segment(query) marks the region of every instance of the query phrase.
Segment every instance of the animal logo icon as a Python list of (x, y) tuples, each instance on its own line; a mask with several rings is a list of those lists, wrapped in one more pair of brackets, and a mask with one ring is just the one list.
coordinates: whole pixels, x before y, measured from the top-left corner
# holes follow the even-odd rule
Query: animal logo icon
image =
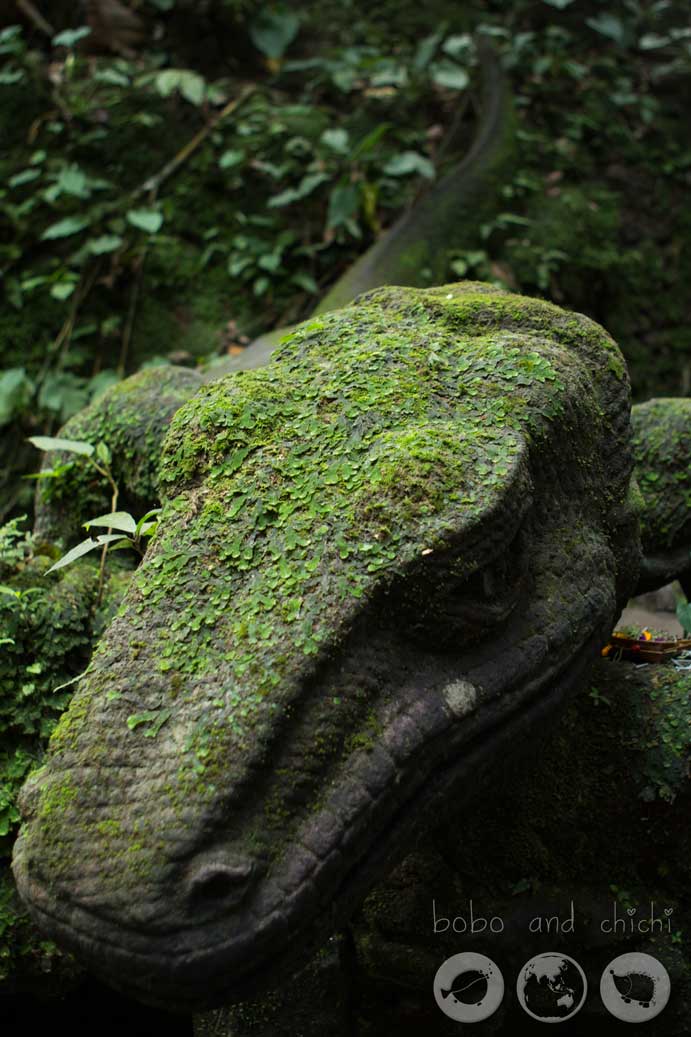
[(654, 1003), (655, 981), (651, 976), (644, 973), (630, 972), (618, 976), (612, 968), (611, 973), (615, 987), (626, 1004), (637, 1002), (641, 1007), (648, 1008)]
[(480, 1005), (487, 994), (489, 973), (475, 969), (471, 969), (462, 972), (454, 978), (452, 988), (440, 991), (443, 998), (451, 996), (460, 1003)]
[(620, 956), (608, 964), (602, 975), (600, 987), (601, 997), (606, 1008), (617, 1018), (623, 1021), (635, 1023), (646, 1021), (655, 1017), (663, 1010), (669, 1000), (671, 985), (668, 973), (662, 963), (652, 956), (642, 953), (627, 953)]
[(481, 954), (473, 952), (455, 954), (442, 963), (435, 976), (433, 987), (435, 999), (442, 1012), (455, 1021), (468, 1023), (479, 1022), (488, 1018), (496, 1012), (504, 996), (504, 982), (501, 972), (492, 960)]

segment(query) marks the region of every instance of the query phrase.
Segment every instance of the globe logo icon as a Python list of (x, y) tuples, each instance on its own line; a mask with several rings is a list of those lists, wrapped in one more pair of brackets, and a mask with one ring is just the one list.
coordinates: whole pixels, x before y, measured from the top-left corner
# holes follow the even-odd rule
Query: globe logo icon
[(490, 1017), (499, 1007), (504, 995), (504, 982), (501, 972), (493, 961), (482, 954), (471, 952), (455, 954), (443, 962), (436, 973), (433, 986), (434, 996), (437, 1004), (443, 1013), (455, 1021), (469, 1023), (480, 1022)]
[(542, 1023), (560, 1023), (571, 1019), (581, 1008), (585, 1001), (587, 993), (587, 981), (581, 966), (569, 956), (555, 952), (545, 952), (532, 957), (520, 970), (517, 982), (517, 993), (520, 1004), (529, 1016)]

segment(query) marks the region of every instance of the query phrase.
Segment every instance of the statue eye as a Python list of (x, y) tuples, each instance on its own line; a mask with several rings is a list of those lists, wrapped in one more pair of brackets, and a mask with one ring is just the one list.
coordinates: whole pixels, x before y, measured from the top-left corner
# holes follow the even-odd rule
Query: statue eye
[(397, 617), (397, 625), (404, 634), (430, 647), (452, 650), (462, 644), (471, 644), (481, 639), (508, 618), (520, 599), (527, 571), (527, 553), (520, 530), (500, 554), (469, 575), (464, 572), (462, 555), (430, 552), (391, 592)]

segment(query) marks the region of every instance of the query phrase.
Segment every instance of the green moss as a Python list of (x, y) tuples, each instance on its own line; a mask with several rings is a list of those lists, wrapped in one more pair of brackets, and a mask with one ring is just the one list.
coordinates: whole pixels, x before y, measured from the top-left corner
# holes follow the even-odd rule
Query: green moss
[[(201, 382), (200, 376), (187, 369), (165, 365), (146, 369), (107, 390), (99, 399), (68, 422), (59, 433), (65, 438), (108, 445), (112, 459), (111, 468), (119, 490), (118, 509), (132, 512), (137, 518), (158, 503), (158, 493), (156, 473), (160, 446), (172, 414), (195, 392)], [(39, 485), (35, 531), (38, 540), (72, 542), (83, 539), (83, 522), (111, 510), (111, 486), (85, 458), (54, 451), (47, 456), (46, 467), (69, 465), (60, 477), (43, 480)]]
[[(3, 836), (8, 837), (19, 818), (14, 802), (21, 780), (40, 757), (44, 745), (71, 697), (74, 686), (65, 683), (85, 669), (92, 647), (126, 588), (131, 572), (119, 570), (114, 566), (106, 583), (103, 603), (97, 609), (98, 568), (96, 563), (84, 560), (64, 569), (59, 576), (44, 576), (51, 559), (37, 555), (18, 565), (12, 574), (5, 574), (4, 583), (14, 594), (6, 592), (0, 596), (0, 638), (6, 640), (0, 660), (0, 728), (4, 734), (4, 781), (5, 811), (2, 817)], [(10, 848), (8, 838), (3, 847)]]
[[(271, 858), (281, 851), (285, 834), (307, 808), (317, 810), (327, 774), (352, 752), (372, 749), (380, 732), (381, 690), (361, 675), (344, 676), (344, 690), (320, 699), (310, 680), (328, 653), (337, 652), (367, 608), (393, 608), (417, 628), (440, 627), (429, 586), (464, 579), (497, 549), (489, 530), (515, 530), (532, 489), (531, 470), (569, 465), (569, 477), (601, 517), (623, 507), (628, 485), (625, 432), (610, 426), (615, 411), (626, 409), (627, 385), (615, 344), (591, 321), (542, 302), (519, 298), (473, 283), (428, 290), (391, 288), (369, 293), (348, 309), (309, 320), (289, 337), (270, 366), (205, 385), (176, 413), (163, 446), (158, 479), (165, 502), (158, 535), (135, 578), (121, 614), (110, 628), (53, 739), (51, 752), (72, 767), (89, 766), (106, 743), (97, 733), (107, 726), (109, 752), (115, 742), (138, 769), (156, 758), (149, 794), (160, 806), (133, 831), (121, 797), (95, 809), (92, 789), (81, 786), (67, 836), (119, 859), (130, 844), (142, 845), (143, 867), (157, 858), (163, 815), (174, 819), (173, 832), (187, 833), (245, 778), (246, 770), (272, 752), (272, 765), (261, 793), (263, 819), (249, 821), (241, 838)], [(562, 531), (581, 550), (589, 535), (586, 523), (571, 515)], [(44, 847), (56, 877), (69, 874), (73, 852), (56, 854)], [(127, 724), (132, 713), (167, 717), (163, 725)], [(283, 749), (270, 748), (277, 727), (288, 723), (291, 734)], [(123, 826), (105, 832), (86, 830), (98, 815)], [(621, 453), (621, 466), (611, 473), (602, 443)]]
[(686, 792), (691, 758), (691, 677), (668, 666), (655, 667), (638, 694), (632, 697), (631, 721), (628, 730), (624, 729), (621, 734), (624, 744), (638, 751), (642, 757), (638, 780), (643, 784), (640, 795), (648, 801), (656, 797), (671, 802)]
[(56, 812), (63, 814), (75, 800), (77, 795), (77, 789), (68, 778), (59, 783), (53, 783), (40, 800), (40, 807), (39, 816), (43, 822), (50, 824), (50, 816)]
[(657, 399), (635, 406), (632, 412), (633, 446), (636, 463), (636, 476), (643, 502), (642, 518), (642, 537), (644, 549), (651, 553), (691, 543), (691, 399)]
[[(71, 682), (87, 665), (94, 642), (112, 616), (132, 574), (111, 564), (102, 603), (97, 606), (98, 564), (85, 558), (51, 576), (44, 576), (52, 558), (30, 554), (30, 540), (22, 553), (9, 555), (4, 565), (0, 558), (0, 575), (6, 590), (0, 597), (0, 641), (5, 641), (0, 656), (0, 724), (3, 746), (0, 756), (0, 984), (7, 986), (29, 982), (49, 990), (52, 983), (68, 985), (78, 973), (75, 963), (38, 934), (15, 895), (9, 867), (9, 857), (19, 821), (18, 793), (30, 771), (38, 779), (45, 746), (70, 700), (75, 684)], [(62, 815), (74, 799), (75, 789), (67, 780), (52, 787), (49, 795), (40, 802), (46, 826)]]

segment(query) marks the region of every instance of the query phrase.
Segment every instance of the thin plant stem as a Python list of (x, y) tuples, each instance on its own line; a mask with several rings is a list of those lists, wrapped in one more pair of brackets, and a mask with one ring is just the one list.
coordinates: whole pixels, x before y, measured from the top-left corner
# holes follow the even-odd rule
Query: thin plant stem
[(221, 121), (243, 104), (246, 99), (256, 91), (256, 86), (247, 84), (241, 91), (238, 96), (230, 100), (219, 112), (215, 114), (203, 128), (195, 134), (171, 160), (156, 174), (148, 178), (128, 196), (132, 201), (143, 194), (151, 192), (157, 192), (163, 182), (169, 178), (198, 148)]
[[(111, 513), (114, 513), (117, 509), (119, 493), (118, 487), (108, 466), (103, 467), (90, 457), (91, 465), (107, 480), (111, 488)], [(102, 549), (100, 561), (98, 587), (95, 606), (100, 607), (102, 600), (105, 576), (106, 555), (108, 551), (109, 543), (105, 543)], [(112, 526), (107, 529), (107, 535), (112, 534)]]

